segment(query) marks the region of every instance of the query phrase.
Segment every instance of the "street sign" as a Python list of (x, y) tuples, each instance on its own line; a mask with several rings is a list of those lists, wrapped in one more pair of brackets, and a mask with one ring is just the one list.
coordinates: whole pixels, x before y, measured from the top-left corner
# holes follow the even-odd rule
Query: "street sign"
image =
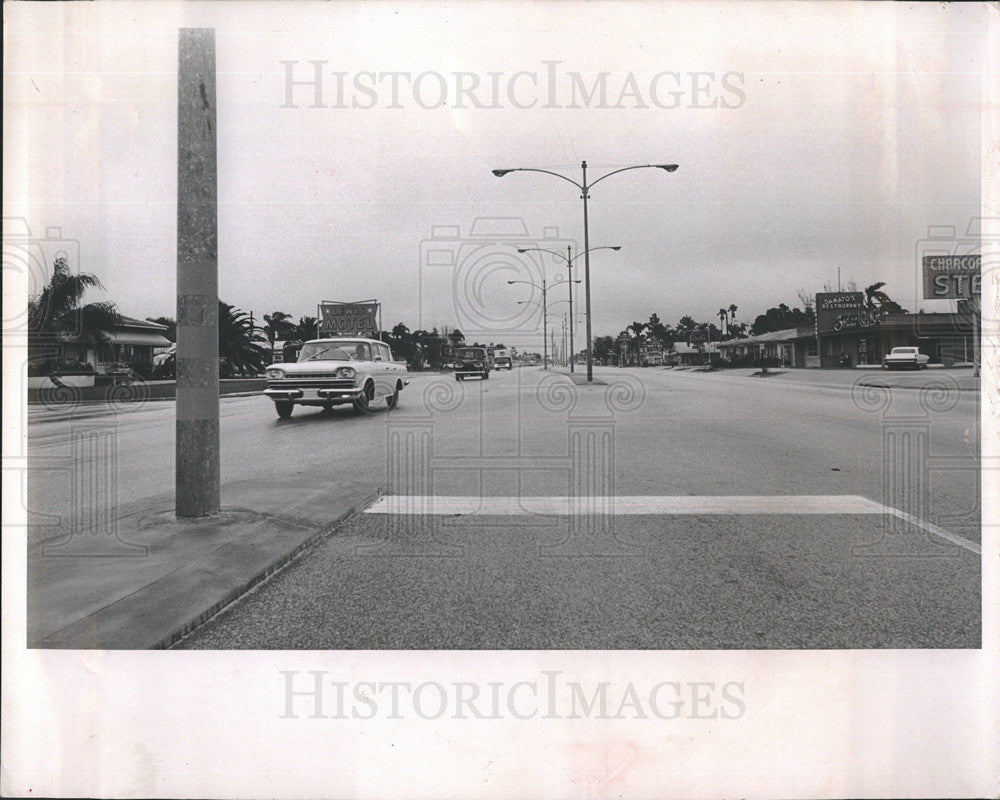
[(854, 328), (868, 327), (879, 324), (877, 312), (866, 304), (864, 292), (834, 292), (829, 293), (816, 293), (816, 327), (819, 334)]
[(319, 331), (320, 336), (367, 336), (376, 339), (379, 328), (377, 318), (379, 303), (374, 301), (359, 303), (343, 303), (325, 302), (319, 305), (320, 320)]
[(923, 299), (970, 299), (981, 295), (981, 255), (976, 254), (968, 255), (926, 255), (922, 257), (923, 275)]

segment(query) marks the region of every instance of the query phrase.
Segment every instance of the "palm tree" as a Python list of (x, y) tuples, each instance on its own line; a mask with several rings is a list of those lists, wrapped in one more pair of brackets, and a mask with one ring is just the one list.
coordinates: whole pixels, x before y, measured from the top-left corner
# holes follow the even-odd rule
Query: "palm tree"
[(637, 363), (640, 357), (642, 344), (645, 340), (646, 323), (635, 321), (627, 326), (626, 330), (631, 333), (631, 339), (629, 343), (629, 347), (634, 353), (635, 359)]
[(58, 344), (70, 341), (81, 347), (95, 348), (109, 341), (108, 333), (121, 324), (122, 318), (113, 302), (91, 303), (81, 306), (80, 301), (88, 288), (104, 288), (96, 276), (85, 273), (71, 274), (67, 258), (60, 256), (54, 261), (52, 278), (37, 298), (29, 299), (28, 308), (29, 336), (29, 362), (40, 368), (43, 362), (52, 360), (53, 351), (59, 349)]
[(302, 316), (290, 332), (291, 336), (296, 340), (303, 342), (318, 337), (318, 318), (309, 316)]
[(242, 375), (261, 373), (267, 351), (259, 344), (265, 340), (260, 328), (256, 327), (248, 314), (219, 300), (219, 318), (218, 322), (219, 344), (219, 355)]
[(906, 313), (904, 309), (897, 303), (890, 298), (882, 289), (886, 282), (878, 282), (865, 288), (864, 292), (867, 305), (878, 313), (878, 317), (882, 317), (894, 314)]
[(276, 341), (286, 339), (295, 327), (291, 315), (280, 311), (276, 311), (270, 314), (264, 314), (263, 318), (265, 322), (262, 330), (267, 338), (272, 351)]
[(720, 335), (728, 330), (726, 323), (728, 319), (728, 313), (729, 313), (727, 308), (720, 308), (717, 314), (720, 320)]
[(735, 322), (736, 316), (735, 317), (738, 306), (735, 304), (731, 304), (728, 308), (729, 314), (729, 321), (727, 325), (727, 332)]

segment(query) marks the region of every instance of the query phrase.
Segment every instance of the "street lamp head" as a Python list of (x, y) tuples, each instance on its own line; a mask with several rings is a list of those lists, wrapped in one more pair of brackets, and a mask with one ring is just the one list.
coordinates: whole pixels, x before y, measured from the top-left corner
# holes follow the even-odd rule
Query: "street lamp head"
[(519, 248), (518, 247), (517, 252), (521, 254), (528, 252), (529, 249), (527, 248)]
[(677, 170), (679, 165), (675, 164), (659, 164), (654, 166), (656, 166), (668, 172), (673, 172)]
[(610, 249), (612, 249), (614, 251), (620, 251), (621, 247), (622, 246), (611, 246)]
[(493, 169), (492, 174), (496, 177), (502, 177), (509, 173), (512, 170), (506, 169)]
[(507, 283), (510, 285), (514, 284), (516, 282), (512, 280), (508, 280)]

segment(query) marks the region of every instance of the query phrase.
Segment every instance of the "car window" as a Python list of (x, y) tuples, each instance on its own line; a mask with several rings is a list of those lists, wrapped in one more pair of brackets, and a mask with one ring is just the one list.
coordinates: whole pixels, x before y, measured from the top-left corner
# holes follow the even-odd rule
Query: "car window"
[(388, 345), (384, 344), (379, 344), (378, 349), (384, 361), (390, 362), (394, 360), (390, 349)]
[(354, 346), (354, 356), (355, 360), (364, 361), (368, 361), (372, 360), (370, 345), (366, 343), (359, 343)]
[(338, 346), (334, 344), (327, 343), (305, 344), (300, 351), (298, 357), (298, 362), (313, 361), (324, 361), (328, 360), (345, 361), (354, 359), (353, 351), (342, 345)]

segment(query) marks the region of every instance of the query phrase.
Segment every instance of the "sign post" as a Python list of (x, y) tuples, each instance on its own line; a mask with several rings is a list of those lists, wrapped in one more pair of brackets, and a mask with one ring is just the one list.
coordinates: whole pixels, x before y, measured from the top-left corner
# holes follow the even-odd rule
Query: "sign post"
[(981, 254), (953, 255), (926, 255), (922, 257), (923, 279), (923, 299), (928, 300), (950, 299), (967, 301), (967, 307), (972, 317), (973, 354), (973, 377), (979, 377), (980, 371), (979, 327), (981, 289)]
[(186, 28), (179, 31), (178, 110), (177, 285), (176, 417), (175, 450), (175, 516), (189, 518), (214, 515), (220, 511), (217, 204), (216, 95), (215, 30)]

